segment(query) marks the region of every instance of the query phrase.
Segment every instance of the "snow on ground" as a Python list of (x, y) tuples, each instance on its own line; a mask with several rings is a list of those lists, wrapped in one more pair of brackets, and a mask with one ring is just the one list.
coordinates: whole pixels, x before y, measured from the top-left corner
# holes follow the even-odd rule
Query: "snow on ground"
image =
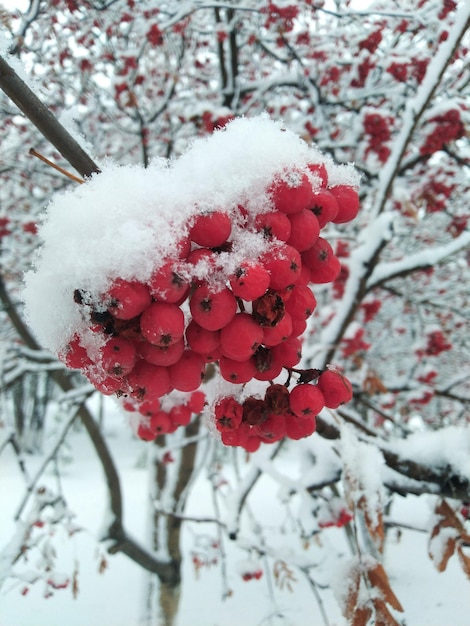
[[(88, 529), (69, 538), (60, 533), (53, 539), (59, 555), (57, 569), (70, 577), (77, 563), (79, 594), (75, 600), (70, 589), (55, 592), (52, 598), (44, 599), (42, 584), (33, 585), (26, 596), (20, 595), (24, 584), (9, 580), (0, 591), (0, 626), (142, 626), (141, 618), (146, 574), (122, 555), (106, 556), (108, 567), (101, 575), (98, 570), (102, 554), (94, 539), (99, 533), (105, 511), (105, 492), (98, 463), (84, 433), (75, 429), (68, 438), (73, 451), (71, 461), (62, 464), (62, 485), (71, 509), (77, 512), (76, 524)], [(259, 626), (263, 625), (322, 626), (323, 622), (315, 599), (306, 581), (297, 573), (292, 592), (274, 587), (277, 609), (284, 615), (285, 621), (274, 618), (265, 563), (259, 560), (265, 572), (260, 580), (242, 581), (240, 573), (248, 556), (226, 540), (224, 545), (229, 557), (228, 580), (231, 596), (224, 600), (221, 571), (218, 566), (203, 567), (197, 577), (190, 557), (185, 560), (178, 626)], [(404, 529), (399, 538), (396, 530), (391, 530), (385, 557), (385, 566), (389, 574), (392, 587), (405, 609), (406, 626), (468, 626), (470, 611), (468, 583), (453, 556), (445, 573), (439, 575), (427, 556), (427, 534)], [(105, 428), (114, 457), (118, 460), (123, 485), (126, 527), (134, 535), (145, 542), (147, 474), (145, 466), (146, 444), (131, 438), (129, 429), (123, 418), (114, 414), (106, 417)], [(11, 451), (7, 449), (0, 458), (0, 490), (3, 506), (0, 516), (1, 552), (13, 531), (11, 517), (22, 498), (22, 479)], [(294, 548), (295, 538), (286, 519), (284, 536), (276, 534), (273, 516), (278, 514), (278, 488), (270, 478), (264, 478), (256, 488), (252, 507), (255, 515), (264, 522), (268, 539), (275, 541), (277, 553)], [(431, 498), (410, 497), (398, 499), (391, 512), (392, 519), (417, 527), (425, 527), (432, 513), (433, 503)], [(183, 538), (185, 554), (218, 538), (215, 524), (190, 524)], [(212, 515), (211, 497), (202, 476), (195, 485), (190, 499), (188, 513), (194, 516)], [(323, 531), (322, 541), (332, 562), (337, 555), (349, 556), (342, 531), (332, 527)], [(345, 626), (331, 592), (321, 592), (331, 626)], [(322, 566), (312, 575), (321, 583), (326, 571), (332, 568), (329, 557), (319, 551)], [(286, 454), (281, 461), (282, 472), (288, 474), (290, 465), (298, 467)], [(54, 476), (50, 471), (46, 479), (54, 484)]]

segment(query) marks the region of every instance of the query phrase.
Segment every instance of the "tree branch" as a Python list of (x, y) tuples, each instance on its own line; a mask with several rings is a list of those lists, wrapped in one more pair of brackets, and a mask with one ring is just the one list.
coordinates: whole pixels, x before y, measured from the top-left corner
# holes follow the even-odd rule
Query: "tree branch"
[(0, 87), (5, 93), (20, 109), (25, 115), (76, 170), (84, 177), (88, 177), (100, 171), (98, 167), (94, 162), (51, 112), (17, 74), (4, 58), (0, 56)]

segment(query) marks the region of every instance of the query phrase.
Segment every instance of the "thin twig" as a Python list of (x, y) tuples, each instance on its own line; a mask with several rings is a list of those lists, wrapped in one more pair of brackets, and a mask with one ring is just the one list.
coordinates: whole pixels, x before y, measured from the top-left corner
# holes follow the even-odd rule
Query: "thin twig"
[(83, 179), (78, 177), (51, 161), (46, 157), (37, 151), (33, 148), (29, 149), (29, 154), (36, 157), (45, 163), (49, 166), (58, 171), (72, 180), (82, 185), (85, 181)]

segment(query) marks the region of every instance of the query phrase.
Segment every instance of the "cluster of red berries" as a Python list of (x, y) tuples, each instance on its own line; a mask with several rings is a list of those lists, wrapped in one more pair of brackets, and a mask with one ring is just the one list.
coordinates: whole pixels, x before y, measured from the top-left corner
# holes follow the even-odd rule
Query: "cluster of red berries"
[[(251, 380), (272, 381), (285, 369), (293, 368), (301, 358), (301, 336), (317, 303), (308, 283), (331, 283), (340, 273), (340, 263), (329, 243), (318, 234), (328, 222), (343, 223), (355, 218), (359, 207), (358, 194), (353, 187), (346, 185), (328, 186), (328, 175), (324, 164), (312, 164), (304, 169), (293, 169), (274, 178), (267, 190), (269, 205), (264, 212), (240, 206), (196, 212), (187, 224), (187, 231), (146, 282), (116, 279), (105, 293), (95, 294), (77, 288), (73, 298), (87, 324), (86, 336), (76, 334), (60, 356), (69, 367), (80, 368), (99, 392), (121, 396), (125, 408), (138, 411), (145, 417), (138, 434), (146, 440), (188, 423), (191, 415), (180, 407), (178, 415), (161, 411), (160, 398), (173, 391), (195, 392), (204, 380), (208, 363), (217, 363), (222, 378), (231, 383), (244, 384)], [(313, 432), (311, 418), (316, 409), (300, 416), (299, 424), (279, 428), (279, 420), (266, 419), (264, 440), (269, 441), (279, 433), (297, 438)], [(301, 384), (290, 393), (293, 421), (297, 420), (298, 397), (322, 391), (327, 379), (338, 380), (338, 375), (330, 371), (319, 375), (318, 385)], [(240, 256), (241, 241), (248, 237), (256, 239), (256, 254)], [(202, 409), (192, 407), (192, 399), (187, 406), (191, 413)], [(274, 434), (269, 432), (273, 420), (277, 424)], [(229, 444), (229, 436), (222, 437)]]
[(352, 387), (348, 379), (336, 370), (328, 369), (322, 372), (318, 370), (297, 370), (300, 374), (298, 384), (289, 391), (288, 386), (281, 384), (270, 384), (267, 389), (263, 398), (250, 396), (241, 401), (231, 396), (221, 398), (215, 403), (214, 410), (216, 428), (221, 434), (222, 441), (225, 445), (242, 447), (249, 452), (255, 452), (262, 443), (273, 443), (285, 437), (295, 440), (314, 434), (316, 426), (316, 417), (324, 407), (335, 408), (352, 399)]

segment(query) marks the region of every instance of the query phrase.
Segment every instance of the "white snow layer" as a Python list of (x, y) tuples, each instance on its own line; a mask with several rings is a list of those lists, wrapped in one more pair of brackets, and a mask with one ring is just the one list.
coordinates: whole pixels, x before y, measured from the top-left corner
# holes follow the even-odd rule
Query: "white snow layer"
[[(139, 166), (122, 166), (109, 162), (95, 175), (84, 184), (57, 195), (47, 208), (39, 234), (42, 245), (37, 256), (34, 269), (26, 274), (23, 295), (27, 319), (39, 342), (52, 351), (58, 353), (75, 334), (83, 332), (85, 323), (73, 298), (74, 290), (79, 289), (98, 295), (106, 292), (114, 278), (146, 282), (164, 258), (174, 256), (176, 245), (187, 233), (191, 218), (197, 213), (222, 208), (234, 217), (239, 214), (238, 206), (242, 204), (251, 215), (270, 210), (271, 202), (267, 189), (274, 178), (293, 168), (309, 172), (307, 165), (311, 163), (325, 163), (331, 183), (358, 186), (358, 177), (352, 166), (338, 166), (266, 115), (250, 119), (237, 119), (207, 138), (196, 140), (182, 157), (174, 161), (156, 160), (146, 169)], [(257, 259), (261, 251), (259, 242), (253, 241), (247, 246), (247, 231), (239, 227), (238, 238), (232, 233), (234, 251), (238, 247), (245, 258), (247, 254)], [(310, 173), (312, 185), (319, 185), (319, 180)]]

